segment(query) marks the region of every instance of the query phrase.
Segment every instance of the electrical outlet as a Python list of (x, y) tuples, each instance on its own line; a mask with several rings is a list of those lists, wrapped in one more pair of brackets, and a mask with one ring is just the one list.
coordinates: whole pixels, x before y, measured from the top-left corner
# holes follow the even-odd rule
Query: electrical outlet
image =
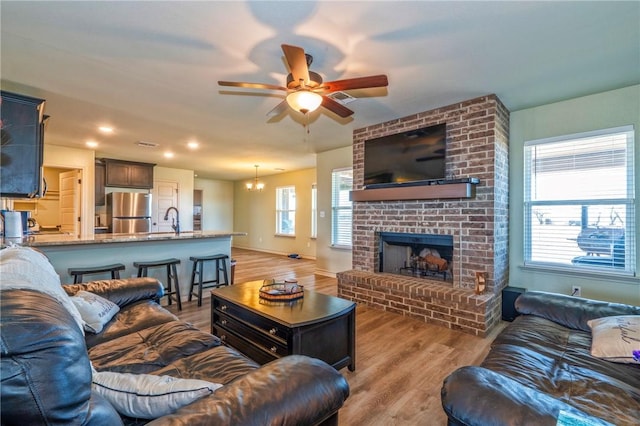
[(581, 287), (579, 286), (574, 286), (576, 285), (572, 286), (571, 296), (580, 297), (581, 297)]

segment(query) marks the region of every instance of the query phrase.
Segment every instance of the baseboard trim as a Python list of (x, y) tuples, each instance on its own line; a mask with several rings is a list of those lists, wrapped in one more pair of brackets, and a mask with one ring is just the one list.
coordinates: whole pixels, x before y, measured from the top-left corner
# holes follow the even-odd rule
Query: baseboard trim
[[(257, 248), (253, 247), (249, 247), (233, 245), (232, 248), (236, 248), (241, 249), (255, 251), (272, 254), (286, 256), (287, 256), (291, 253), (287, 253), (278, 251), (262, 249)], [(312, 260), (316, 260), (316, 256), (301, 255), (299, 256), (303, 259)]]

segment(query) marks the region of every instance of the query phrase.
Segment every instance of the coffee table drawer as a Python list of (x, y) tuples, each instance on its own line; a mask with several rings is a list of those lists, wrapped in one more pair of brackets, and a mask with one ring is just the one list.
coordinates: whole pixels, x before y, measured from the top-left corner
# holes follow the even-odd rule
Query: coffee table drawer
[(285, 327), (280, 326), (279, 324), (264, 317), (251, 312), (227, 301), (219, 299), (214, 297), (213, 300), (215, 310), (230, 317), (236, 318), (240, 321), (250, 324), (257, 329), (269, 336), (277, 337), (285, 342), (289, 340), (289, 330)]
[(215, 320), (216, 327), (220, 327), (233, 332), (256, 345), (260, 346), (264, 351), (272, 354), (277, 357), (285, 356), (289, 353), (286, 341), (268, 334), (252, 325), (224, 314), (218, 314)]
[(240, 336), (236, 334), (232, 331), (218, 326), (218, 335), (225, 344), (234, 348), (241, 352), (249, 358), (262, 365), (272, 361), (278, 358), (277, 356), (269, 352)]

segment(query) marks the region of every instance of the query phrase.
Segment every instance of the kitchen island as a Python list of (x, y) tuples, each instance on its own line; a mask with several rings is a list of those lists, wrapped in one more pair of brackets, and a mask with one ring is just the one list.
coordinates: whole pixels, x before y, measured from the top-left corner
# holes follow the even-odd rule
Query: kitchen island
[[(73, 267), (82, 267), (106, 265), (116, 263), (123, 263), (127, 269), (121, 272), (121, 277), (137, 276), (137, 269), (133, 267), (133, 262), (157, 260), (168, 258), (180, 258), (181, 264), (177, 266), (182, 299), (187, 300), (190, 282), (192, 263), (189, 259), (190, 256), (214, 254), (225, 254), (231, 257), (231, 240), (233, 236), (243, 236), (247, 233), (238, 232), (194, 231), (196, 232), (167, 233), (99, 234), (90, 237), (82, 238), (67, 234), (52, 234), (30, 235), (22, 239), (21, 245), (33, 247), (45, 253), (59, 275), (62, 283), (70, 283), (74, 281), (69, 275), (67, 269)], [(157, 277), (163, 284), (166, 280), (166, 268), (151, 268), (148, 276)], [(109, 278), (108, 274), (102, 275), (87, 275), (83, 280), (104, 279)], [(205, 272), (205, 279), (211, 279), (213, 275), (213, 266)], [(230, 265), (228, 260), (227, 268), (230, 273)]]

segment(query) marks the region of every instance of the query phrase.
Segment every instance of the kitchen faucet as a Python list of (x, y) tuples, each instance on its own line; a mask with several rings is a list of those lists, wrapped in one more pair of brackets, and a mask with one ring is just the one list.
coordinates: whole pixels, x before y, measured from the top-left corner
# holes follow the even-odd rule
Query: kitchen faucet
[(179, 212), (177, 208), (172, 206), (168, 208), (165, 214), (164, 219), (165, 221), (168, 220), (170, 210), (174, 210), (176, 215), (175, 220), (172, 216), (172, 224), (171, 226), (174, 231), (178, 234), (180, 233)]

